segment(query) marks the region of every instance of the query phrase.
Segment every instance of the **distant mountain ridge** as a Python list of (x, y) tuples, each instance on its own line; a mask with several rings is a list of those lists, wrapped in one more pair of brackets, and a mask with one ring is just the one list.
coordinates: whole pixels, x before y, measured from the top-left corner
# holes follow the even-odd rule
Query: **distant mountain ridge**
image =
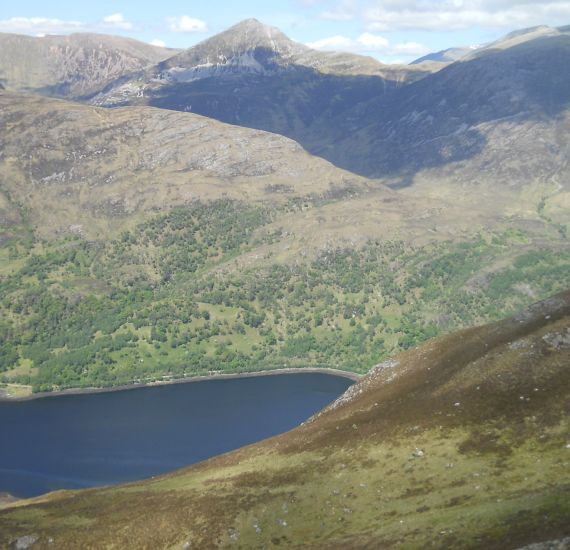
[(511, 32), (495, 41), (485, 44), (473, 46), (454, 47), (428, 54), (411, 62), (411, 66), (424, 63), (438, 63), (447, 64), (461, 60), (471, 59), (481, 54), (492, 50), (509, 48), (513, 46), (539, 38), (558, 36), (568, 33), (570, 27), (550, 27), (546, 25), (537, 26), (521, 29)]
[[(435, 73), (434, 62), (424, 67), (387, 66), (367, 57), (350, 54), (318, 52), (293, 41), (277, 29), (250, 18), (194, 46), (146, 66), (130, 72), (118, 71), (120, 75), (92, 97), (92, 104), (104, 106), (149, 106), (194, 113), (234, 125), (262, 130), (292, 138), (309, 152), (322, 157), (339, 167), (369, 178), (381, 178), (396, 188), (411, 188), (424, 183), (431, 187), (430, 194), (465, 187), (474, 190), (478, 184), (516, 195), (529, 186), (538, 194), (552, 197), (560, 212), (556, 219), (562, 222), (568, 177), (570, 74), (570, 34), (567, 28), (536, 27), (515, 32), (478, 49)], [(68, 37), (75, 44), (83, 40), (93, 44), (100, 37)], [(110, 75), (106, 71), (95, 81), (102, 82)], [(166, 52), (151, 50), (162, 57)], [(128, 43), (136, 50), (141, 45)]]
[[(323, 54), (294, 43), (279, 31), (249, 19), (129, 80), (120, 81), (95, 98), (94, 103), (105, 106), (148, 104), (163, 108), (195, 112), (233, 124), (257, 128), (285, 135), (299, 142), (311, 153), (322, 156), (338, 166), (368, 177), (394, 177), (408, 186), (414, 174), (427, 170), (451, 170), (451, 179), (488, 182), (501, 181), (514, 185), (565, 177), (564, 152), (568, 147), (564, 132), (570, 61), (570, 35), (562, 28), (541, 27), (519, 31), (493, 43), (474, 50), (448, 53), (453, 57), (465, 54), (460, 62), (435, 72), (437, 62), (410, 66), (411, 71), (375, 64), (373, 71), (356, 69), (362, 57), (346, 55), (348, 69), (342, 72), (327, 65), (342, 54)], [(530, 134), (531, 124), (545, 139), (538, 141)], [(555, 139), (556, 148), (540, 146)], [(433, 179), (446, 179), (441, 174), (433, 173)], [(413, 72), (424, 64), (424, 71)]]
[(385, 65), (370, 57), (343, 53), (321, 52), (291, 40), (278, 28), (266, 25), (252, 18), (240, 22), (220, 33), (163, 61), (148, 71), (149, 77), (180, 82), (185, 82), (208, 77), (241, 74), (273, 75), (278, 72), (288, 71), (303, 67), (329, 74), (358, 75), (363, 74), (374, 75), (389, 79), (413, 79), (426, 74), (425, 70), (403, 66)]
[[(569, 142), (568, 126), (570, 119), (570, 34), (561, 34), (528, 40), (506, 48), (478, 50), (468, 57), (397, 91), (359, 104), (345, 111), (330, 124), (314, 127), (315, 133), (306, 144), (308, 150), (329, 159), (337, 165), (370, 177), (394, 176), (409, 186), (413, 181), (414, 175), (426, 170), (432, 171), (434, 180), (494, 184), (516, 187), (539, 181), (560, 185), (567, 189)], [(328, 139), (321, 141), (318, 136), (326, 131)]]
[(293, 41), (276, 28), (265, 25), (254, 19), (248, 19), (150, 68), (118, 79), (91, 100), (93, 104), (108, 107), (131, 105), (147, 105), (176, 110), (194, 112), (229, 123), (256, 128), (285, 135), (302, 143), (302, 136), (316, 120), (421, 78), (430, 72), (428, 68), (384, 65), (370, 57), (341, 53), (320, 52)]
[(85, 33), (78, 33), (64, 36), (50, 35), (43, 37), (33, 37), (22, 35), (0, 33), (0, 83), (7, 89), (18, 92), (29, 92), (58, 97), (80, 98), (97, 92), (111, 81), (126, 74), (158, 62), (175, 54), (177, 50), (162, 48), (124, 37)]
[(479, 47), (473, 46), (471, 47), (458, 47), (450, 48), (436, 52), (430, 53), (411, 62), (411, 65), (418, 65), (424, 63), (437, 63), (448, 64), (463, 59)]
[(542, 38), (554, 37), (568, 34), (570, 31), (569, 27), (552, 27), (545, 25), (538, 25), (540, 26), (531, 27), (518, 30), (509, 33), (503, 37), (486, 45), (480, 49), (481, 52), (486, 50), (503, 49), (509, 48), (523, 43)]

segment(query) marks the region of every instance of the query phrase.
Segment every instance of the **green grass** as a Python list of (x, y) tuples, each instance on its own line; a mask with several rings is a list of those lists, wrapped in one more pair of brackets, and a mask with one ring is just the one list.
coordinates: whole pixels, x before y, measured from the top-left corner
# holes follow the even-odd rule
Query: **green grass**
[[(306, 366), (329, 366), (362, 372), (387, 357), (440, 333), (495, 319), (569, 285), (570, 247), (565, 241), (539, 242), (519, 230), (489, 231), (458, 242), (436, 242), (415, 246), (399, 241), (370, 241), (357, 248), (328, 248), (313, 256), (277, 264), (259, 254), (259, 262), (227, 263), (228, 256), (239, 259), (279, 238), (274, 228), (283, 211), (222, 200), (178, 209), (142, 223), (111, 242), (88, 242), (75, 237), (39, 244), (16, 260), (13, 269), (0, 277), (0, 345), (9, 346), (0, 380), (33, 385), (36, 391), (54, 388), (119, 385), (143, 378), (184, 377), (209, 371), (238, 372), (291, 365)], [(18, 356), (33, 363), (33, 371), (13, 369)]]

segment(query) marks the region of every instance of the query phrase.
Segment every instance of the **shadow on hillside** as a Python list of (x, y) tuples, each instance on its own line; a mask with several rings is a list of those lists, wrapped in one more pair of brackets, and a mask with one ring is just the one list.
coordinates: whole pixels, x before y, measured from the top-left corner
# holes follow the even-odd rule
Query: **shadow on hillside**
[(359, 122), (358, 126), (346, 119), (339, 121), (339, 126), (344, 128), (345, 137), (335, 142), (332, 147), (312, 150), (338, 165), (369, 177), (401, 176), (400, 187), (410, 185), (417, 170), (437, 167), (475, 157), (487, 144), (485, 135), (478, 129), (484, 123), (506, 122), (515, 126), (523, 122), (553, 120), (570, 107), (570, 35), (535, 40), (503, 51), (492, 51), (478, 58), (454, 64), (417, 82), (356, 107), (349, 115)]
[(492, 51), (478, 58), (454, 64), (409, 85), (375, 76), (347, 76), (329, 75), (301, 66), (294, 66), (265, 75), (239, 73), (205, 78), (184, 83), (171, 82), (147, 92), (146, 103), (156, 107), (199, 114), (231, 124), (273, 132), (294, 139), (312, 154), (322, 157), (339, 167), (367, 177), (393, 177), (401, 179), (397, 187), (410, 186), (417, 171), (473, 158), (486, 147), (486, 138), (477, 128), (479, 124), (511, 118), (514, 122), (556, 116), (570, 104), (570, 36), (539, 39), (500, 51)]
[(326, 75), (304, 67), (295, 66), (287, 71), (270, 75), (248, 74), (238, 74), (210, 77), (184, 83), (170, 83), (153, 92), (148, 102), (152, 106), (180, 111), (186, 111), (217, 119), (223, 122), (267, 131), (287, 136), (303, 144), (313, 125), (322, 121), (332, 121), (354, 106), (385, 95), (399, 86), (397, 82), (374, 76), (346, 76)]

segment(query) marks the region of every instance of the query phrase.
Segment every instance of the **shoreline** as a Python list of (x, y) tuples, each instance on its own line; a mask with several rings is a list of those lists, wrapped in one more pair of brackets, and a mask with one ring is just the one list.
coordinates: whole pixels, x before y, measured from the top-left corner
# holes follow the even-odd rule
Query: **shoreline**
[(15, 397), (9, 397), (3, 394), (0, 387), (0, 402), (20, 402), (53, 397), (58, 397), (68, 395), (81, 395), (125, 391), (149, 387), (201, 382), (209, 380), (220, 380), (229, 379), (250, 378), (260, 376), (272, 376), (290, 374), (326, 374), (350, 379), (354, 382), (358, 382), (364, 375), (360, 375), (356, 373), (330, 368), (324, 368), (299, 367), (295, 368), (271, 369), (270, 370), (239, 373), (222, 373), (218, 374), (193, 376), (185, 378), (178, 378), (170, 380), (161, 380), (149, 382), (140, 382), (116, 386), (96, 388), (72, 388), (50, 392), (39, 392), (27, 396)]

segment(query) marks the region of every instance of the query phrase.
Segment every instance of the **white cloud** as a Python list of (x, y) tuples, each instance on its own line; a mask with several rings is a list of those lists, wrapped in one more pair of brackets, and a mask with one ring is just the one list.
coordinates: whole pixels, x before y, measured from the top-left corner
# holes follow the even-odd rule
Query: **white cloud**
[(431, 51), (426, 47), (416, 42), (397, 43), (392, 49), (392, 55), (404, 55), (423, 56)]
[(191, 33), (194, 32), (206, 32), (208, 29), (207, 24), (203, 21), (199, 19), (193, 18), (186, 15), (183, 15), (178, 17), (168, 17), (166, 20), (169, 26), (169, 30), (172, 32)]
[(357, 37), (357, 43), (364, 48), (368, 48), (370, 52), (371, 51), (384, 50), (388, 47), (389, 43), (387, 39), (382, 36), (373, 34), (366, 32)]
[(123, 15), (120, 13), (115, 13), (110, 15), (103, 18), (103, 25), (107, 28), (111, 28), (125, 30), (132, 30), (134, 25), (130, 22), (125, 20)]
[(332, 7), (322, 12), (319, 16), (322, 19), (336, 21), (348, 21), (353, 19), (357, 13), (358, 9), (358, 0), (340, 0)]
[(417, 56), (426, 54), (430, 51), (424, 46), (415, 42), (399, 43), (391, 46), (389, 40), (380, 35), (364, 32), (355, 39), (340, 35), (337, 35), (306, 44), (308, 46), (314, 49), (330, 51), (345, 51), (364, 54), (379, 53), (389, 56), (396, 55), (412, 55)]
[(353, 40), (347, 37), (339, 35), (326, 38), (313, 42), (307, 43), (306, 45), (311, 48), (319, 50), (350, 50), (353, 48), (354, 44)]
[(296, 0), (310, 9), (317, 5), (321, 8), (319, 18), (337, 21), (359, 20), (372, 32), (381, 32), (403, 30), (428, 30), (435, 31), (458, 30), (476, 27), (505, 29), (509, 30), (543, 24), (557, 26), (570, 23), (570, 0), (324, 0), (320, 1)]
[(115, 30), (133, 30), (134, 26), (131, 22), (125, 20), (122, 14), (116, 13), (105, 17), (101, 21), (89, 23), (71, 20), (63, 20), (54, 18), (34, 17), (15, 17), (5, 20), (0, 20), (0, 32), (6, 32), (35, 35), (58, 34), (64, 34), (72, 32), (97, 32)]
[(67, 21), (58, 19), (38, 17), (15, 17), (5, 20), (0, 20), (0, 32), (20, 33), (29, 34), (47, 34), (84, 31), (86, 27), (84, 23), (76, 21)]
[(320, 18), (327, 20), (336, 21), (348, 21), (354, 18), (354, 14), (341, 10), (336, 11), (325, 11), (320, 14)]
[(151, 45), (159, 47), (166, 47), (166, 43), (163, 41), (159, 39), (155, 39), (150, 42)]
[(386, 0), (369, 1), (361, 14), (369, 30), (383, 32), (396, 30), (417, 29), (437, 31), (458, 30), (479, 26), (486, 28), (519, 28), (541, 24), (560, 25), (570, 20), (570, 0), (548, 0), (544, 1), (530, 0), (425, 0), (421, 2)]

